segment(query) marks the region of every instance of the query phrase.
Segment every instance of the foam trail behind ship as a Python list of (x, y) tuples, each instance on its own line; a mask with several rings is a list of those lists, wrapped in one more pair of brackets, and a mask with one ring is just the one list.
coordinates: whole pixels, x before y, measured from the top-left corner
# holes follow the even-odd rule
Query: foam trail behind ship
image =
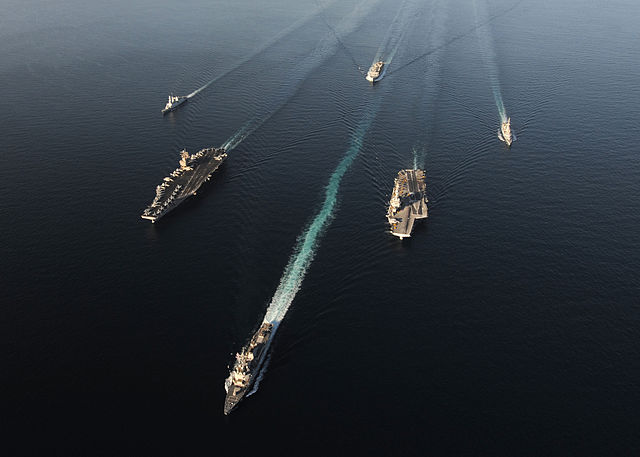
[(235, 64), (235, 65), (217, 76), (202, 86), (187, 95), (187, 98), (191, 98), (207, 88), (214, 83), (260, 54), (287, 35), (301, 27), (315, 16), (321, 13), (328, 7), (336, 1), (332, 0), (323, 5), (317, 5), (317, 8), (313, 11), (295, 22), (286, 28), (266, 42), (251, 54), (246, 56)]
[(221, 147), (226, 151), (230, 151), (236, 147), (250, 134), (259, 126), (253, 121), (248, 121), (225, 142)]
[(488, 73), (496, 105), (502, 122), (506, 122), (507, 116), (501, 93), (501, 88), (498, 74), (497, 57), (496, 59), (495, 49), (491, 33), (487, 26), (480, 25), (487, 23), (488, 13), (486, 10), (485, 0), (474, 0), (473, 2), (475, 11), (476, 29), (482, 56)]
[(426, 150), (424, 146), (412, 146), (413, 160), (413, 169), (415, 170), (420, 169), (424, 169), (425, 163)]
[(264, 318), (264, 322), (273, 322), (275, 327), (281, 322), (300, 288), (306, 273), (315, 255), (319, 240), (333, 215), (338, 196), (341, 180), (361, 150), (364, 138), (375, 116), (378, 105), (366, 110), (366, 114), (353, 134), (350, 141), (350, 145), (346, 153), (332, 174), (326, 187), (323, 203), (319, 211), (298, 239), (292, 255), (285, 269), (277, 289), (273, 296)]
[(344, 37), (355, 30), (360, 23), (381, 0), (361, 0), (348, 14), (343, 17), (337, 26), (321, 39), (314, 49), (300, 60), (292, 71), (288, 72), (288, 77), (284, 79), (265, 102), (262, 109), (248, 121), (221, 146), (227, 151), (232, 150), (268, 120), (294, 95), (298, 88), (312, 71), (321, 65), (329, 56), (334, 54), (342, 45), (339, 37)]
[[(361, 150), (364, 138), (374, 119), (379, 107), (379, 101), (375, 101), (372, 106), (365, 107), (365, 114), (357, 128), (352, 134), (349, 148), (330, 177), (326, 187), (323, 203), (318, 212), (298, 238), (295, 247), (265, 314), (263, 321), (273, 323), (273, 329), (265, 350), (268, 351), (279, 326), (287, 312), (301, 286), (307, 271), (315, 255), (320, 238), (324, 232), (333, 216), (338, 197), (339, 189), (342, 179)], [(268, 365), (269, 359), (261, 366), (257, 381), (261, 380)], [(251, 391), (252, 395), (258, 388), (258, 381)]]
[(407, 28), (407, 23), (410, 19), (411, 13), (415, 9), (412, 0), (405, 0), (400, 7), (388, 29), (382, 42), (373, 60), (372, 65), (380, 60), (385, 62), (384, 72), (380, 80), (384, 75), (388, 67), (391, 63), (398, 49)]

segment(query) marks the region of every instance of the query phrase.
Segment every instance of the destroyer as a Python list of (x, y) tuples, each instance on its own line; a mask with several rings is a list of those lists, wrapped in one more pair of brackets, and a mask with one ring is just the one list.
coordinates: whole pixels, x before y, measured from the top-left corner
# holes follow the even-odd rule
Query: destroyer
[(227, 393), (224, 405), (224, 414), (228, 415), (237, 405), (247, 393), (254, 383), (266, 356), (269, 343), (273, 333), (274, 325), (269, 322), (263, 322), (260, 327), (253, 336), (248, 344), (243, 348), (241, 352), (236, 354), (236, 361), (234, 366), (225, 382), (225, 389)]
[(508, 147), (510, 147), (514, 139), (514, 137), (512, 134), (510, 126), (510, 118), (507, 118), (507, 120), (501, 124), (501, 130), (498, 134), (498, 137), (507, 144)]
[(381, 73), (384, 66), (384, 62), (382, 61), (378, 61), (373, 64), (368, 71), (367, 75), (366, 76), (366, 80), (372, 83), (379, 81), (381, 78)]
[(190, 196), (195, 194), (202, 184), (209, 179), (211, 175), (220, 165), (227, 156), (223, 148), (206, 148), (191, 156), (186, 150), (181, 151), (180, 167), (173, 171), (169, 176), (164, 178), (163, 183), (156, 187), (156, 196), (150, 205), (144, 211), (140, 217), (150, 220), (154, 223), (163, 216), (181, 203)]
[(162, 114), (166, 114), (166, 113), (174, 110), (188, 100), (188, 97), (184, 96), (179, 96), (169, 95), (167, 104), (166, 104), (164, 109), (162, 109)]
[(398, 172), (388, 210), (387, 217), (388, 221), (391, 226), (391, 233), (401, 239), (406, 237), (410, 237), (413, 227), (415, 219), (427, 218), (428, 214), (425, 178), (425, 174), (423, 170), (411, 169), (405, 169)]

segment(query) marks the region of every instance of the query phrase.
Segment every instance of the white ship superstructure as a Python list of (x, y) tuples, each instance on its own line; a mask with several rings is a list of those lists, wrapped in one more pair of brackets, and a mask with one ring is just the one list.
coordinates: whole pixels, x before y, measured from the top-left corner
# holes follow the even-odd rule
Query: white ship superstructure
[(511, 146), (511, 145), (513, 141), (513, 136), (511, 131), (510, 122), (510, 117), (509, 119), (508, 117), (506, 121), (501, 123), (501, 130), (499, 133), (498, 137), (508, 145), (506, 146)]
[(373, 83), (379, 80), (384, 66), (384, 62), (382, 61), (376, 61), (370, 68), (366, 76), (366, 80)]
[(225, 415), (228, 415), (246, 395), (258, 376), (262, 365), (266, 356), (270, 340), (273, 335), (274, 328), (274, 324), (269, 322), (263, 322), (260, 327), (252, 337), (249, 343), (243, 348), (241, 352), (236, 354), (236, 361), (228, 377), (225, 381), (225, 391), (227, 392), (223, 410)]
[(162, 113), (164, 114), (175, 109), (179, 106), (186, 102), (189, 98), (185, 96), (179, 96), (169, 95), (168, 100), (166, 104), (164, 109), (162, 109)]

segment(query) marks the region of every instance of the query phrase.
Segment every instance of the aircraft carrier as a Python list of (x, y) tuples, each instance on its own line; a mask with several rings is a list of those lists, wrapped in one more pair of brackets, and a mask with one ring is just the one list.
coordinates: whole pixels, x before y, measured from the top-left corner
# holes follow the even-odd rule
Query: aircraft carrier
[(224, 405), (224, 414), (227, 415), (232, 411), (252, 387), (263, 363), (267, 353), (268, 346), (274, 330), (274, 323), (267, 322), (263, 322), (260, 327), (253, 336), (248, 344), (243, 348), (241, 352), (236, 354), (236, 361), (234, 366), (225, 382), (225, 389), (227, 393)]
[(403, 169), (398, 172), (388, 210), (387, 217), (388, 221), (391, 226), (391, 233), (401, 239), (411, 236), (415, 220), (420, 219), (427, 218), (428, 214), (425, 177), (425, 173), (423, 170), (411, 169)]
[(153, 201), (144, 211), (140, 217), (150, 220), (154, 223), (159, 219), (182, 203), (186, 199), (195, 194), (202, 184), (209, 179), (213, 172), (217, 169), (227, 156), (223, 148), (207, 148), (191, 155), (185, 150), (181, 151), (180, 167), (173, 171), (169, 176), (164, 178), (163, 183), (156, 187), (156, 195)]

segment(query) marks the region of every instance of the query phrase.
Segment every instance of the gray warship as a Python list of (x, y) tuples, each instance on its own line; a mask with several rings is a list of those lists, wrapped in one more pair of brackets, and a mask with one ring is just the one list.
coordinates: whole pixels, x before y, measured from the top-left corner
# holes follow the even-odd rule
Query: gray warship
[(156, 195), (153, 201), (144, 211), (140, 217), (150, 220), (154, 223), (159, 219), (182, 203), (186, 199), (195, 194), (202, 184), (209, 179), (213, 172), (217, 169), (227, 156), (223, 148), (207, 148), (191, 155), (185, 150), (181, 151), (180, 167), (173, 171), (169, 176), (164, 178), (163, 183), (156, 187)]
[(387, 217), (389, 223), (391, 227), (391, 233), (401, 239), (411, 236), (414, 223), (416, 219), (428, 218), (427, 197), (426, 192), (425, 173), (423, 170), (413, 169), (403, 169), (398, 172), (388, 210)]
[(179, 96), (169, 95), (168, 100), (166, 104), (164, 109), (161, 111), (163, 115), (178, 108), (179, 106), (188, 101), (189, 96)]
[(225, 381), (225, 389), (227, 393), (224, 405), (224, 414), (227, 415), (231, 412), (250, 390), (254, 383), (266, 356), (268, 348), (274, 329), (274, 324), (269, 322), (263, 322), (260, 327), (255, 333), (248, 344), (243, 348), (241, 352), (236, 354), (236, 361), (233, 368), (230, 372), (229, 376)]

